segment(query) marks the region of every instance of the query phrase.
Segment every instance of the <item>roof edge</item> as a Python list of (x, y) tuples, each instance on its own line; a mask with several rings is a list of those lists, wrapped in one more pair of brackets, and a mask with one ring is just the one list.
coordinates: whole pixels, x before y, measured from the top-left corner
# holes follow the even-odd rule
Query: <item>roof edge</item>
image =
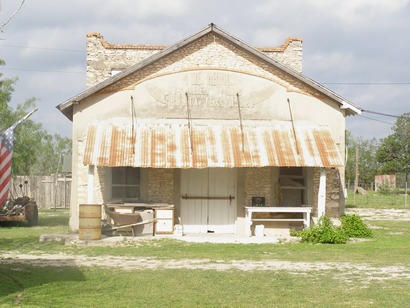
[[(72, 106), (77, 103), (121, 79), (173, 52), (181, 47), (185, 46), (199, 38), (209, 33), (213, 33), (226, 40), (234, 43), (244, 50), (253, 54), (268, 63), (277, 67), (293, 77), (303, 82), (339, 103), (342, 109), (348, 110), (348, 115), (360, 114), (362, 109), (348, 102), (337, 94), (309, 78), (287, 66), (273, 59), (256, 48), (239, 39), (211, 23), (201, 31), (186, 38), (167, 48), (161, 50), (153, 55), (109, 78), (87, 89), (75, 96), (55, 107), (72, 121), (73, 115)], [(104, 39), (99, 32), (86, 34), (88, 38), (94, 36), (100, 39)], [(288, 38), (288, 43), (294, 40), (300, 40), (296, 38)], [(286, 43), (277, 48), (283, 48)]]

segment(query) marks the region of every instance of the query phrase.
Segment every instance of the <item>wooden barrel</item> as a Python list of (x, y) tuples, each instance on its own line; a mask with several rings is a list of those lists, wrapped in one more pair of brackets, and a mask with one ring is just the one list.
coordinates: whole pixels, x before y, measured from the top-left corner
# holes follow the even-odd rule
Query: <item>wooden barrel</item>
[(79, 204), (79, 240), (97, 240), (101, 239), (101, 204)]

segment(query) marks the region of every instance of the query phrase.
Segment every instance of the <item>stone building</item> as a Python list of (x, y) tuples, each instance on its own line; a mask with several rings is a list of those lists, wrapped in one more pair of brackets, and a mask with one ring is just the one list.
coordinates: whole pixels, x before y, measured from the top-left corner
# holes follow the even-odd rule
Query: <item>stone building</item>
[[(75, 233), (79, 227), (78, 204), (89, 203), (106, 204), (112, 202), (173, 204), (174, 208), (174, 224), (182, 225), (186, 233), (233, 233), (239, 235), (249, 234), (246, 220), (248, 207), (263, 206), (274, 210), (254, 216), (267, 228), (283, 223), (288, 227), (300, 220), (304, 208), (310, 208), (313, 216), (328, 215), (337, 216), (344, 212), (345, 117), (361, 113), (361, 109), (302, 74), (302, 40), (289, 37), (282, 46), (275, 48), (254, 48), (212, 24), (203, 30), (171, 46), (119, 45), (107, 43), (99, 33), (87, 34), (87, 89), (56, 107), (73, 122), (73, 168), (70, 230)], [(274, 214), (277, 208), (291, 208), (291, 213)]]

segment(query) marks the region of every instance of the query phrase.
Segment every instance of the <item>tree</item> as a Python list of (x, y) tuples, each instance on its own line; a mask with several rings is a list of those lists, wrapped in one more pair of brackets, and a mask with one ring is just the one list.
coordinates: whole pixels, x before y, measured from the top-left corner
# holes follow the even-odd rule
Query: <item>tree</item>
[(62, 158), (63, 156), (71, 153), (71, 139), (67, 138), (64, 138), (57, 134), (51, 135), (47, 134), (43, 136), (43, 140), (41, 150), (42, 154), (38, 156), (36, 163), (30, 167), (30, 173), (33, 174), (45, 175), (58, 173), (61, 171), (62, 163)]
[(406, 171), (409, 167), (410, 163), (410, 113), (405, 113), (398, 118), (394, 126), (392, 127), (393, 133), (387, 137), (383, 139), (381, 144), (376, 153), (376, 159), (381, 164), (380, 173), (383, 174), (392, 174)]
[[(17, 15), (22, 8), (26, 1), (27, 0), (21, 0), (20, 4), (10, 17), (5, 21), (4, 22), (0, 22), (0, 32), (3, 32), (3, 28)], [(0, 6), (0, 10), (1, 12), (1, 8)], [(0, 4), (1, 6), (1, 2)]]
[[(29, 119), (17, 126), (14, 132), (15, 139), (14, 144), (12, 167), (12, 175), (48, 175), (57, 172), (60, 156), (71, 152), (71, 140), (57, 135), (50, 135), (40, 124)], [(22, 104), (17, 106), (15, 110), (9, 105), (14, 91), (14, 86), (18, 79), (16, 78), (3, 78), (3, 74), (0, 73), (0, 131), (3, 131), (25, 116), (27, 113), (35, 108), (36, 98), (31, 98)], [(0, 60), (0, 66), (5, 64), (4, 61)]]
[(360, 137), (356, 139), (351, 133), (347, 131), (346, 134), (347, 160), (345, 172), (346, 181), (350, 182), (354, 181), (356, 172), (355, 167), (356, 153), (356, 149), (360, 150), (359, 151), (359, 181), (362, 186), (369, 187), (374, 180), (374, 176), (378, 173), (379, 165), (375, 158), (375, 154), (379, 146), (379, 142), (375, 138), (368, 140), (364, 139)]

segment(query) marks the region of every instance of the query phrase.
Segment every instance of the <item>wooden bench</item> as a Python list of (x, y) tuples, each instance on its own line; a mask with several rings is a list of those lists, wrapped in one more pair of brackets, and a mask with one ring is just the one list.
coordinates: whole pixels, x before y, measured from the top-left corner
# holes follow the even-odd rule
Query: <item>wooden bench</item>
[[(251, 236), (251, 227), (253, 223), (258, 221), (261, 222), (263, 221), (268, 222), (282, 221), (295, 222), (303, 222), (305, 228), (308, 228), (310, 225), (310, 216), (312, 208), (303, 206), (304, 207), (245, 207), (245, 232), (246, 236)], [(304, 218), (252, 218), (252, 213), (302, 213)]]

